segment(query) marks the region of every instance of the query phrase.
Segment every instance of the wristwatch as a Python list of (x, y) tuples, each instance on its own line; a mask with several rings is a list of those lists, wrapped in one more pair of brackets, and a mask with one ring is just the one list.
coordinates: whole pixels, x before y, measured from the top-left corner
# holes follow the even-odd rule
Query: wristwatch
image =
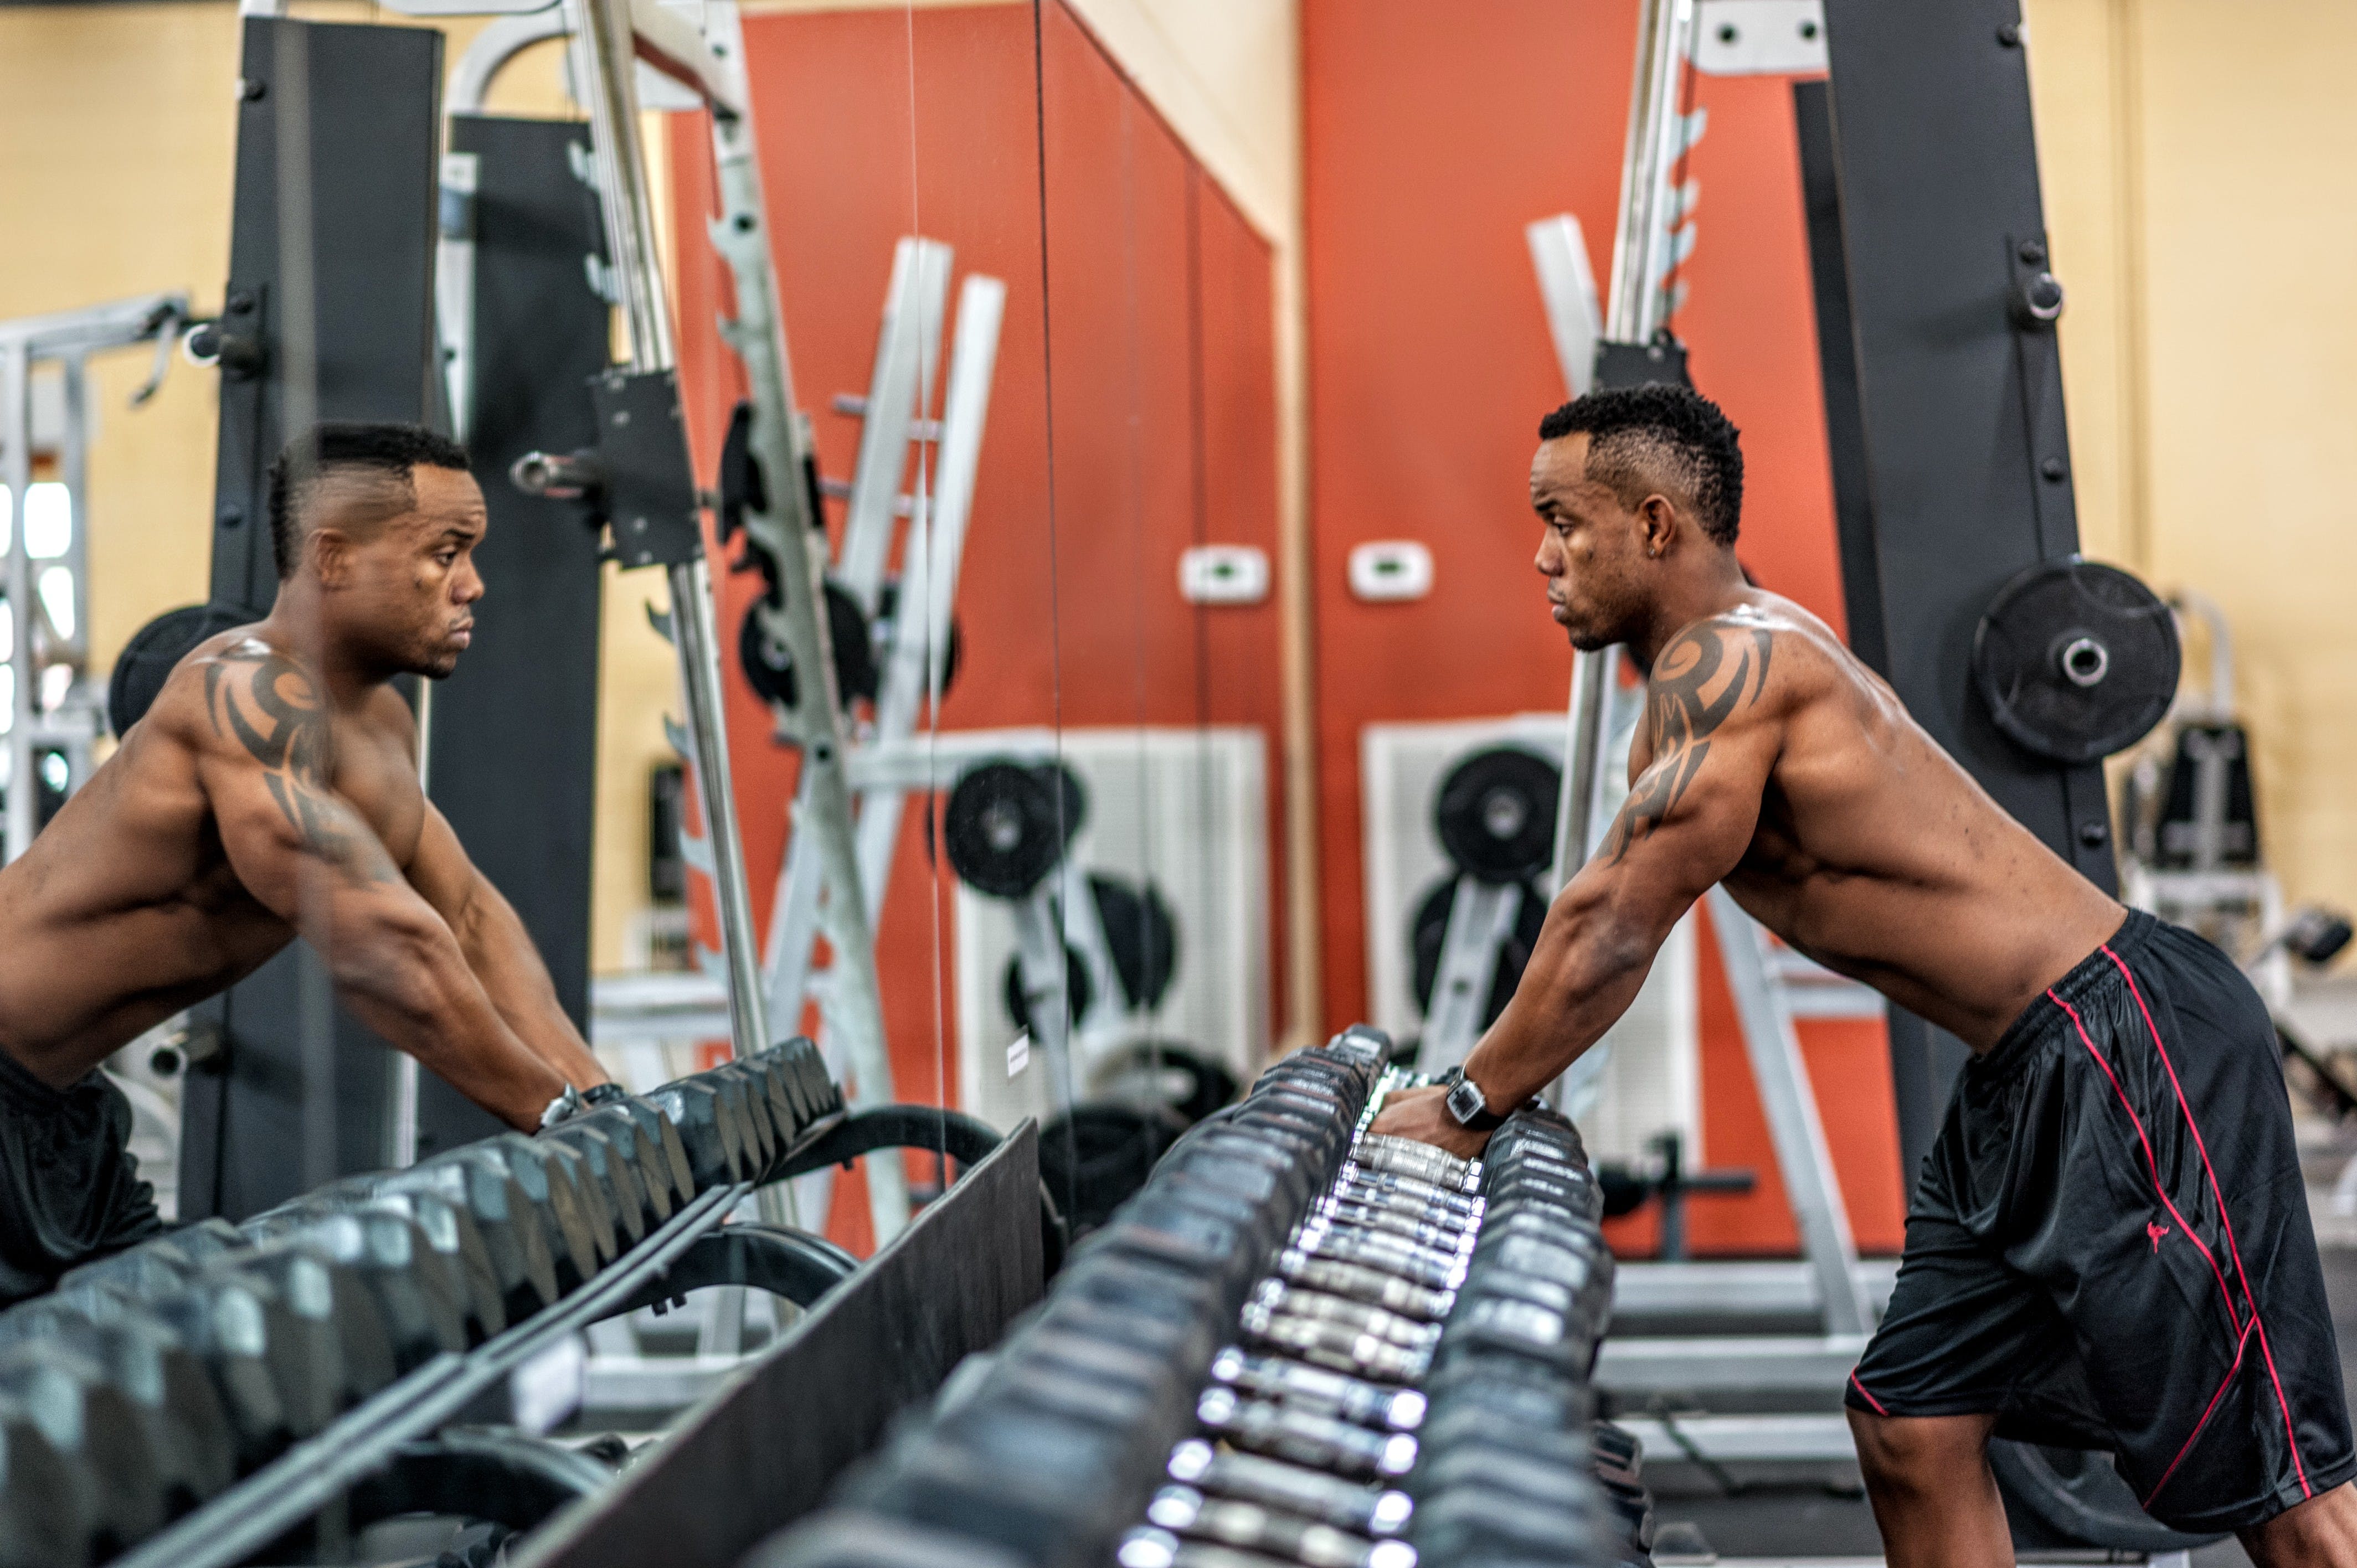
[(1462, 1127), (1470, 1132), (1491, 1132), (1502, 1124), (1506, 1116), (1491, 1111), (1480, 1087), (1466, 1077), (1460, 1065), (1450, 1068), (1439, 1081), (1446, 1089), (1444, 1106), (1450, 1117)]

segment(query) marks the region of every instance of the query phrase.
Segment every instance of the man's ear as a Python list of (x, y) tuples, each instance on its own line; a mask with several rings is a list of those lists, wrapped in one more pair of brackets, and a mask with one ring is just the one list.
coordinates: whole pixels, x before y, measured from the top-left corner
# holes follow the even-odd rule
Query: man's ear
[(305, 543), (312, 566), (323, 588), (332, 590), (345, 586), (350, 577), (352, 542), (347, 534), (331, 526), (322, 526), (313, 531)]
[(1679, 527), (1675, 507), (1666, 497), (1655, 492), (1647, 496), (1636, 511), (1640, 544), (1649, 559), (1657, 559), (1666, 555), (1676, 542)]

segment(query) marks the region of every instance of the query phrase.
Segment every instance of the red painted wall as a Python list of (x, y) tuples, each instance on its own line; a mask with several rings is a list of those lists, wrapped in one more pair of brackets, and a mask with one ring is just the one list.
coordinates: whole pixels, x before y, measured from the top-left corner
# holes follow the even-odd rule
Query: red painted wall
[[(1303, 37), (1312, 496), (1324, 1014), (1336, 1022), (1367, 1011), (1359, 737), (1365, 724), (1561, 709), (1570, 660), (1531, 565), (1539, 533), (1526, 506), (1527, 472), (1539, 416), (1566, 398), (1523, 234), (1527, 222), (1569, 209), (1580, 220), (1599, 285), (1609, 276), (1634, 42), (1635, 0), (1491, 0), (1477, 7), (1413, 0), (1303, 0)], [(1748, 482), (1741, 556), (1765, 585), (1843, 624), (1798, 170), (1786, 80), (1695, 78), (1691, 90), (1710, 124), (1685, 172), (1701, 186), (1698, 248), (1684, 271), (1692, 300), (1674, 324), (1689, 346), (1693, 377), (1744, 432)], [(1713, 1165), (1750, 1165), (1763, 1179), (1752, 1196), (1695, 1199), (1690, 1230), (1699, 1250), (1789, 1251), (1795, 1238), (1716, 961), (1705, 941), (1702, 1013), (1706, 1154)], [(1860, 1244), (1895, 1251), (1903, 1227), (1895, 1124), (1880, 1026), (1806, 1025), (1803, 1038)], [(1354, 544), (1388, 538), (1421, 539), (1436, 558), (1436, 589), (1415, 604), (1366, 605), (1348, 594), (1344, 564)]]
[[(1071, 16), (1052, 2), (1033, 10), (1009, 6), (755, 16), (745, 26), (765, 185), (799, 403), (814, 415), (823, 473), (852, 473), (858, 422), (825, 412), (834, 392), (865, 392), (895, 241), (921, 232), (955, 247), (955, 285), (975, 270), (1007, 283), (1006, 306), (958, 601), (963, 665), (940, 714), (942, 728), (1222, 722), (1264, 725), (1272, 760), (1270, 859), (1282, 867), (1275, 607), (1204, 609), (1178, 593), (1179, 551), (1200, 540), (1258, 544), (1275, 554), (1275, 440), (1270, 252)], [(877, 940), (897, 1097), (912, 1102), (953, 1101), (956, 1082), (952, 881), (915, 810), (904, 828)], [(740, 376), (712, 327), (734, 295), (702, 227), (716, 207), (707, 134), (699, 116), (673, 124), (682, 378), (700, 471), (710, 473)], [(730, 659), (726, 677), (734, 768), (757, 913), (766, 929), (797, 766)], [(867, 1242), (864, 1193), (840, 1182), (831, 1230), (858, 1247)], [(722, 619), (729, 647), (759, 579), (722, 577)], [(1272, 887), (1272, 963), (1276, 953), (1283, 888)], [(841, 505), (830, 502), (828, 526), (840, 541)]]

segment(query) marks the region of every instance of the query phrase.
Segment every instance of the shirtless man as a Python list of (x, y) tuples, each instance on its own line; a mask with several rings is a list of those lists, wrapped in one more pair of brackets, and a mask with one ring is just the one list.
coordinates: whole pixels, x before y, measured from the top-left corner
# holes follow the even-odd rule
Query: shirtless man
[(2011, 1563), (2007, 1518), (1985, 1454), (1991, 1434), (2109, 1453), (2152, 1515), (2183, 1530), (2237, 1532), (2261, 1568), (2357, 1564), (2357, 1473), (2335, 1345), (2269, 1016), (2233, 964), (2202, 940), (2118, 905), (2012, 820), (1911, 719), (1894, 693), (1811, 614), (1746, 583), (1734, 555), (1743, 471), (1736, 431), (1714, 405), (1686, 390), (1657, 386), (1592, 393), (1545, 417), (1529, 485), (1544, 532), (1535, 563), (1555, 618), (1581, 650), (1623, 644), (1650, 683), (1627, 803), (1598, 852), (1556, 897), (1514, 997), (1466, 1059), (1455, 1115), (1441, 1086), (1395, 1097), (1372, 1128), (1475, 1155), (1498, 1117), (1552, 1081), (1621, 1015), (1674, 924), (1715, 881), (1791, 946), (1964, 1039), (1975, 1050), (1914, 1193), (1898, 1282), (1882, 1324), (1845, 1391), (1859, 1458), (1893, 1568)]
[(159, 1228), (149, 1191), (125, 1152), (130, 1109), (97, 1065), (142, 1031), (246, 976), (300, 934), (321, 951), (343, 1001), (369, 1026), (514, 1127), (530, 1130), (565, 1113), (607, 1077), (559, 1005), (548, 972), (511, 907), (475, 867), (419, 784), (414, 717), (391, 682), (403, 672), (441, 678), (455, 670), (484, 588), (471, 557), (487, 527), (484, 502), (458, 446), (416, 426), (327, 424), (290, 446), (271, 474), (270, 524), (281, 583), (267, 618), (210, 639), (180, 660), (148, 713), (18, 860), (0, 869), (0, 1304), (38, 1292), (81, 1261), (127, 1245)]

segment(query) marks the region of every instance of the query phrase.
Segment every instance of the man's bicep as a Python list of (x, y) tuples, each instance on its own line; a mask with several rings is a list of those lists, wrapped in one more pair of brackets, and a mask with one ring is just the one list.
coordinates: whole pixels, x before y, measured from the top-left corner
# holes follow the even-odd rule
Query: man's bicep
[(1767, 693), (1775, 639), (1766, 628), (1723, 618), (1702, 623), (1679, 635), (1656, 659), (1643, 720), (1647, 765), (1636, 779), (1595, 860), (1598, 867), (1627, 867), (1684, 906), (1739, 863), (1756, 829), (1764, 790), (1781, 744), (1781, 719)]

